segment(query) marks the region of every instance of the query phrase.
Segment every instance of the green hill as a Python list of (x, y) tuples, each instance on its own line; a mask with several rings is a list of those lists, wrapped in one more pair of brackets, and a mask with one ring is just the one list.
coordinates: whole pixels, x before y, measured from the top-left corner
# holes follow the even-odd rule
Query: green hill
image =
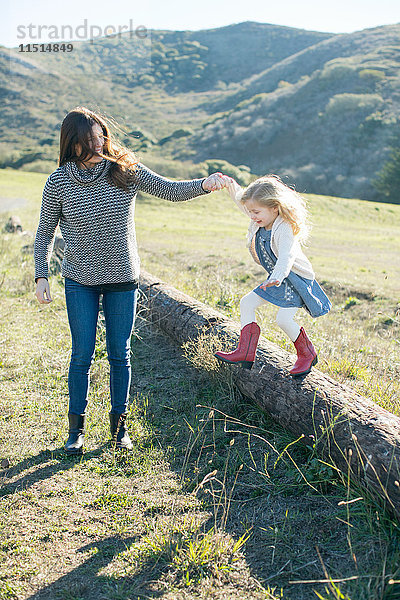
[(251, 22), (200, 31), (151, 31), (145, 39), (129, 34), (74, 43), (73, 52), (22, 53), (0, 47), (0, 85), (3, 111), (0, 120), (0, 166), (50, 172), (56, 165), (58, 132), (62, 118), (75, 105), (86, 105), (114, 117), (124, 128), (120, 135), (123, 142), (138, 150), (144, 162), (148, 151), (154, 156), (199, 162), (209, 159), (222, 159), (236, 165), (245, 165), (257, 174), (274, 171), (293, 180), (301, 191), (380, 200), (371, 183), (388, 158), (400, 115), (399, 72), (400, 25), (391, 25), (344, 35), (335, 35)]
[(377, 174), (388, 155), (388, 149), (392, 142), (393, 131), (400, 113), (399, 76), (400, 25), (393, 25), (346, 35), (335, 36), (310, 47), (276, 64), (259, 75), (249, 78), (242, 89), (214, 107), (218, 117), (213, 117), (194, 138), (193, 144), (197, 149), (196, 157), (200, 159), (211, 152), (234, 163), (245, 162), (257, 173), (271, 171), (292, 176), (300, 189), (312, 192), (323, 189), (325, 193), (379, 199), (371, 185), (371, 177)]

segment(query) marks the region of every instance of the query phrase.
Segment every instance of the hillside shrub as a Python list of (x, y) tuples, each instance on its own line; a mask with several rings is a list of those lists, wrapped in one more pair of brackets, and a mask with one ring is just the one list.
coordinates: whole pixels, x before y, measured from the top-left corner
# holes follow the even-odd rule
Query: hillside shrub
[(53, 172), (57, 167), (57, 161), (43, 160), (36, 160), (24, 165), (23, 170), (25, 171), (32, 172), (43, 173), (47, 174)]
[(219, 171), (235, 179), (240, 185), (245, 186), (249, 185), (251, 180), (250, 169), (246, 165), (244, 170), (242, 164), (240, 168), (224, 160), (218, 159), (211, 159), (206, 161), (205, 161), (208, 171), (208, 175)]
[(345, 77), (352, 76), (356, 69), (355, 65), (350, 64), (337, 61), (329, 61), (324, 67), (319, 75), (320, 79), (328, 79), (332, 81), (337, 81)]
[(366, 79), (376, 81), (380, 80), (385, 78), (385, 72), (381, 70), (375, 69), (370, 69), (372, 68), (368, 69), (364, 69), (360, 70), (358, 74), (361, 79)]
[[(5, 168), (10, 167), (16, 169), (21, 169), (30, 171), (47, 172), (44, 170), (36, 168), (44, 162), (47, 162), (52, 165), (52, 170), (54, 170), (54, 165), (57, 159), (57, 150), (50, 147), (47, 151), (33, 151), (28, 149), (18, 152), (14, 152), (9, 155), (3, 154), (0, 158), (0, 168)], [(33, 163), (34, 168), (31, 167)]]
[(176, 130), (175, 130), (172, 134), (163, 138), (158, 141), (159, 145), (162, 145), (172, 140), (181, 138), (189, 136), (193, 134), (193, 130), (186, 128), (181, 128)]
[(252, 107), (256, 105), (261, 103), (267, 96), (268, 98), (268, 93), (263, 92), (265, 93), (260, 93), (253, 96), (240, 102), (234, 107), (233, 111), (236, 112), (240, 111), (244, 108), (247, 107)]
[(400, 204), (400, 147), (398, 148), (393, 148), (392, 152), (389, 159), (383, 167), (376, 179), (372, 182), (374, 187), (384, 196), (384, 200), (397, 204)]
[(359, 111), (361, 108), (369, 111), (383, 104), (383, 98), (378, 94), (364, 94), (343, 93), (337, 94), (330, 98), (325, 110), (328, 115), (340, 115), (347, 112)]
[(293, 84), (289, 82), (284, 80), (280, 80), (278, 83), (278, 88), (282, 88), (291, 87)]
[(152, 87), (155, 82), (155, 78), (153, 76), (146, 74), (144, 74), (140, 76), (140, 84), (144, 86), (145, 87)]

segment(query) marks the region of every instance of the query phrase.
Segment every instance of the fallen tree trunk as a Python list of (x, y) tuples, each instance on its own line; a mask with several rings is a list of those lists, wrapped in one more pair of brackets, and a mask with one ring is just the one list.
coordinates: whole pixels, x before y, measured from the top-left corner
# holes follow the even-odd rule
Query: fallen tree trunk
[[(400, 418), (396, 416), (314, 368), (304, 379), (293, 379), (288, 373), (288, 369), (293, 363), (293, 356), (261, 337), (252, 371), (235, 366), (222, 367), (231, 369), (234, 382), (242, 393), (253, 400), (278, 422), (298, 437), (303, 436), (305, 441), (311, 445), (315, 443), (319, 452), (333, 461), (335, 465), (358, 482), (366, 486), (371, 493), (382, 499), (389, 510), (400, 517)], [(142, 271), (140, 286), (143, 296), (142, 304), (148, 309), (150, 319), (161, 329), (181, 344), (199, 337), (202, 332), (211, 335), (222, 336), (234, 345), (238, 340), (239, 325), (216, 311)]]

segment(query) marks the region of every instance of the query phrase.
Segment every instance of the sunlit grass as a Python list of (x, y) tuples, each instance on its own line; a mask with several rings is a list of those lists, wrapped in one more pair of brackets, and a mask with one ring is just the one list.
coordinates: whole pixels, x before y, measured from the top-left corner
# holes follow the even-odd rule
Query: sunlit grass
[[(294, 589), (295, 599), (308, 600), (310, 588), (287, 581), (324, 577), (315, 550), (316, 544), (329, 556), (328, 577), (352, 577), (352, 581), (333, 584), (352, 600), (367, 597), (368, 590), (387, 590), (398, 565), (398, 528), (361, 491), (351, 488), (337, 473), (335, 466), (323, 461), (236, 394), (230, 379), (219, 380), (211, 356), (222, 340), (203, 336), (185, 351), (196, 365), (196, 377), (171, 359), (172, 351), (139, 329), (133, 342), (134, 386), (131, 396), (129, 428), (135, 443), (132, 454), (119, 456), (108, 447), (109, 388), (104, 326), (100, 320), (89, 405), (86, 451), (82, 459), (65, 459), (59, 451), (65, 441), (68, 394), (66, 381), (71, 345), (61, 276), (51, 278), (53, 304), (41, 308), (33, 295), (32, 256), (20, 251), (30, 238), (1, 233), (1, 325), (0, 431), (1, 457), (8, 456), (15, 471), (11, 484), (0, 470), (0, 534), (0, 590), (4, 598), (29, 597), (42, 587), (53, 598), (104, 598), (108, 600), (138, 596), (136, 582), (141, 579), (157, 587), (157, 594), (169, 598), (245, 598), (277, 600)], [(360, 388), (372, 389), (371, 377), (393, 364), (392, 346), (382, 337), (381, 353), (353, 324), (368, 311), (366, 300), (344, 309), (350, 294), (345, 292), (335, 307), (332, 319), (311, 320), (305, 313), (300, 317), (323, 352), (323, 368), (335, 378)], [(243, 270), (243, 264), (233, 263), (231, 279), (226, 276), (225, 265), (191, 266), (185, 271), (178, 271), (172, 250), (169, 275), (199, 298), (238, 319), (238, 298), (258, 277)], [(274, 323), (274, 310), (265, 310), (261, 320), (265, 335), (287, 349), (292, 347)], [(394, 388), (382, 383), (375, 390), (388, 403)], [(392, 330), (374, 310), (376, 322), (369, 319), (369, 326)], [(159, 268), (166, 266), (165, 254), (159, 253)]]
[[(399, 390), (400, 370), (399, 324), (400, 296), (398, 290), (400, 275), (400, 206), (363, 201), (310, 195), (308, 199), (314, 228), (306, 252), (311, 259), (318, 278), (325, 286), (333, 302), (332, 312), (320, 319), (312, 319), (303, 311), (298, 312), (298, 320), (309, 332), (319, 352), (319, 368), (336, 378), (353, 386), (383, 406), (395, 412), (400, 410)], [(240, 298), (263, 280), (265, 272), (253, 262), (245, 246), (247, 218), (235, 207), (225, 191), (196, 198), (189, 202), (173, 203), (147, 196), (139, 196), (136, 209), (137, 238), (143, 267), (156, 276), (238, 320)], [(7, 169), (0, 172), (0, 181), (5, 197), (27, 198), (27, 203), (18, 212), (26, 229), (34, 231), (38, 221), (41, 193), (46, 176)], [(2, 238), (3, 250), (0, 278), (7, 276), (9, 293), (17, 293), (20, 287), (33, 290), (31, 256), (7, 260), (6, 246), (20, 243), (7, 236)], [(258, 312), (263, 335), (292, 353), (294, 347), (275, 323), (275, 307), (266, 307)]]

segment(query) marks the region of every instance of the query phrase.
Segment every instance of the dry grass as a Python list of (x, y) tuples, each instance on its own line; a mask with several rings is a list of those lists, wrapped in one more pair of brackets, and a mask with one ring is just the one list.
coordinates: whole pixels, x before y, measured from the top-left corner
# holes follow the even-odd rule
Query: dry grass
[[(226, 598), (308, 600), (312, 598), (363, 600), (390, 600), (400, 597), (400, 538), (398, 526), (361, 490), (350, 487), (342, 475), (296, 441), (237, 393), (228, 379), (221, 379), (211, 357), (216, 341), (204, 339), (197, 349), (187, 345), (187, 358), (148, 324), (142, 310), (132, 347), (134, 371), (129, 424), (136, 443), (132, 455), (115, 454), (107, 444), (108, 374), (103, 325), (99, 323), (96, 361), (93, 367), (86, 452), (82, 458), (65, 458), (60, 450), (66, 435), (67, 379), (69, 336), (61, 277), (52, 277), (53, 304), (42, 309), (33, 297), (31, 257), (20, 249), (32, 240), (1, 234), (0, 241), (2, 263), (0, 277), (0, 338), (3, 350), (0, 361), (0, 458), (10, 462), (0, 470), (0, 599), (97, 600)], [(324, 369), (339, 379), (352, 382), (361, 391), (381, 396), (383, 404), (395, 411), (398, 404), (398, 357), (396, 305), (390, 298), (363, 295), (351, 286), (330, 282), (330, 291), (336, 302), (330, 321), (302, 318), (325, 356)], [(234, 316), (240, 294), (250, 288), (259, 275), (238, 260), (215, 267), (216, 257), (201, 258), (201, 247), (186, 256), (158, 246), (151, 256), (150, 248), (143, 248), (145, 266), (187, 291)], [(266, 336), (284, 347), (288, 344), (267, 312), (262, 323)], [(26, 221), (33, 230), (32, 205), (26, 207)], [(18, 195), (30, 185), (27, 177)]]
[[(167, 599), (232, 598), (309, 600), (317, 590), (325, 598), (341, 598), (333, 590), (335, 585), (353, 600), (382, 597), (390, 587), (388, 580), (396, 577), (398, 527), (367, 499), (341, 505), (360, 496), (360, 491), (346, 488), (335, 473), (249, 404), (212, 367), (210, 342), (200, 343), (197, 354), (188, 346), (187, 352), (195, 363), (192, 367), (176, 347), (149, 326), (142, 310), (133, 344), (134, 381), (129, 421), (136, 444), (132, 455), (115, 455), (107, 446), (108, 369), (104, 351), (104, 330), (99, 324), (97, 358), (93, 371), (86, 454), (81, 458), (65, 458), (60, 450), (65, 438), (69, 339), (61, 281), (53, 277), (54, 304), (42, 309), (25, 286), (25, 270), (15, 264), (17, 238), (7, 243), (16, 268), (4, 282), (0, 298), (3, 346), (0, 407), (1, 456), (10, 460), (10, 467), (1, 472), (0, 508), (2, 533), (0, 578), (2, 599), (118, 599), (163, 597)], [(325, 579), (324, 568), (332, 579), (348, 580), (341, 583), (318, 583)]]
[[(399, 250), (400, 206), (348, 199), (314, 196), (308, 196), (314, 229), (307, 252), (318, 276), (333, 301), (333, 310), (322, 319), (312, 319), (303, 311), (299, 311), (298, 320), (308, 331), (319, 352), (319, 368), (341, 381), (345, 382), (397, 415), (400, 410), (400, 356), (399, 333), (400, 329), (398, 283), (400, 276)], [(139, 195), (136, 210), (137, 231), (142, 264), (148, 271), (238, 320), (239, 314), (239, 298), (262, 281), (265, 272), (253, 263), (243, 243), (248, 220), (234, 207), (226, 192), (220, 192), (185, 203), (171, 203), (152, 197)], [(6, 197), (27, 198), (26, 206), (18, 210), (25, 228), (34, 230), (37, 222), (41, 192), (46, 176), (7, 169), (0, 172), (0, 180)], [(267, 307), (258, 313), (263, 336), (291, 351), (294, 347), (275, 322), (275, 307)], [(28, 256), (26, 278), (30, 281), (30, 261)], [(4, 270), (0, 268), (0, 282)]]
[[(393, 299), (377, 296), (366, 290), (356, 290), (349, 285), (336, 285), (327, 282), (323, 283), (334, 305), (329, 314), (319, 319), (313, 319), (301, 309), (295, 318), (306, 330), (319, 352), (319, 369), (367, 396), (391, 412), (400, 415), (400, 354), (399, 333), (400, 329), (399, 304)], [(166, 253), (155, 256), (144, 252), (143, 266), (154, 275), (173, 284), (177, 288), (239, 321), (239, 302), (241, 297), (259, 284), (263, 276), (256, 266), (234, 264), (228, 266), (227, 261), (218, 261), (216, 266), (201, 263), (191, 266), (186, 259)], [(258, 320), (263, 336), (290, 352), (294, 351), (292, 343), (275, 322), (276, 308), (268, 305), (258, 311)], [(353, 304), (349, 299), (356, 298), (358, 302)], [(251, 268), (246, 275), (247, 266)]]

